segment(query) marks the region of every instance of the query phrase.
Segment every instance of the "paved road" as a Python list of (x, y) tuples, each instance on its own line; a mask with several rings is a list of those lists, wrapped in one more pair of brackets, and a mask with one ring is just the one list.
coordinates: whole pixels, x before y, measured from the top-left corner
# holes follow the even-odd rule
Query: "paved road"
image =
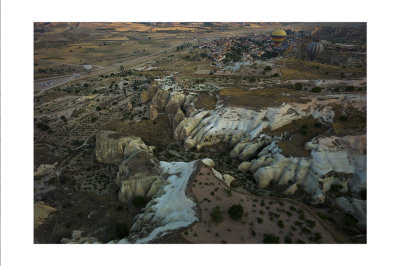
[[(144, 60), (163, 53), (170, 50), (174, 49), (182, 44), (166, 49), (162, 50), (152, 54), (142, 57), (115, 64), (110, 66), (104, 67), (94, 70), (89, 73), (85, 72), (69, 75), (62, 76), (51, 78), (36, 80), (34, 83), (34, 92), (36, 96), (37, 96), (54, 87), (59, 86), (71, 81), (81, 78), (85, 78), (90, 76), (94, 76), (108, 73), (112, 71), (120, 71), (120, 66), (124, 65), (125, 68), (132, 67), (132, 64), (143, 64), (147, 62), (142, 60)], [(207, 42), (211, 40), (209, 38), (205, 38), (202, 42)], [(194, 42), (198, 40), (197, 38), (188, 42)], [(218, 38), (217, 36), (212, 39)]]

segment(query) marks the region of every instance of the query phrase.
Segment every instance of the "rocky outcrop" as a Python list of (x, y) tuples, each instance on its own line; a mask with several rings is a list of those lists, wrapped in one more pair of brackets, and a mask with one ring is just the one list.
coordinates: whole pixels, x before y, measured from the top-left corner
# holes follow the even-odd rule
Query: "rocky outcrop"
[(275, 142), (273, 142), (265, 148), (258, 154), (259, 158), (252, 161), (250, 167), (246, 164), (241, 165), (240, 169), (254, 172), (254, 178), (260, 186), (265, 188), (272, 182), (282, 186), (287, 186), (285, 193), (290, 194), (295, 193), (299, 185), (303, 187), (305, 191), (313, 195), (315, 202), (320, 203), (325, 200), (325, 193), (329, 191), (332, 185), (335, 184), (342, 186), (342, 192), (347, 192), (348, 188), (353, 193), (358, 193), (366, 187), (366, 159), (364, 146), (365, 142), (365, 135), (360, 136), (330, 137), (325, 138), (321, 137), (316, 138), (306, 144), (306, 148), (311, 149), (311, 159), (292, 157), (287, 158), (281, 155), (280, 151)]
[(174, 138), (177, 140), (183, 140), (188, 136), (189, 136), (193, 129), (197, 127), (201, 120), (201, 118), (184, 118), (178, 125), (175, 129), (174, 132)]
[(185, 94), (182, 92), (171, 92), (169, 98), (169, 100), (166, 106), (166, 112), (170, 119), (173, 118), (178, 111), (179, 110), (183, 113), (181, 110), (181, 107), (185, 100)]
[(186, 195), (186, 188), (190, 177), (195, 171), (199, 162), (195, 161), (190, 163), (182, 162), (161, 162), (160, 167), (166, 183), (163, 189), (158, 191), (157, 197), (154, 197), (146, 206), (144, 213), (137, 215), (131, 228), (129, 237), (120, 241), (119, 243), (147, 243), (161, 237), (170, 231), (191, 225), (199, 219), (195, 209), (195, 202)]
[(167, 103), (169, 98), (170, 92), (165, 90), (159, 89), (158, 89), (156, 93), (152, 99), (152, 105), (153, 103), (156, 107), (156, 108), (160, 110), (166, 107)]
[(357, 199), (355, 198), (350, 198), (350, 199), (343, 197), (338, 197), (335, 201), (336, 205), (340, 208), (345, 212), (351, 215), (357, 220), (358, 224), (358, 225), (361, 229), (365, 229), (366, 227), (366, 201)]
[(175, 115), (174, 115), (172, 123), (173, 127), (173, 129), (174, 131), (179, 124), (185, 117), (185, 115), (180, 108), (179, 108)]
[(100, 130), (96, 135), (96, 146), (95, 150), (96, 158), (99, 162), (106, 163), (110, 163), (119, 166), (125, 157), (133, 152), (137, 152), (143, 150), (150, 151), (147, 145), (143, 142), (141, 138), (128, 134), (112, 131)]
[(97, 243), (100, 244), (100, 243), (96, 237), (86, 236), (82, 236), (83, 232), (84, 231), (77, 230), (73, 230), (71, 239), (67, 238), (62, 238), (60, 241), (60, 243), (65, 244), (93, 244)]
[(34, 203), (34, 229), (35, 229), (44, 223), (51, 213), (55, 212), (57, 209), (47, 205), (42, 201), (41, 201)]
[(200, 149), (206, 146), (215, 145), (222, 141), (227, 141), (233, 145), (240, 141), (243, 137), (254, 140), (266, 130), (274, 130), (282, 127), (296, 120), (310, 116), (326, 123), (332, 123), (335, 113), (335, 108), (341, 105), (341, 112), (345, 113), (349, 110), (355, 110), (361, 112), (366, 112), (366, 100), (365, 96), (359, 95), (346, 95), (334, 96), (316, 97), (310, 97), (306, 103), (285, 103), (277, 107), (269, 107), (263, 110), (258, 111), (235, 107), (220, 107), (212, 111), (202, 111), (189, 113), (190, 115), (186, 112), (187, 119), (182, 120), (180, 124), (175, 129), (174, 135), (176, 139), (184, 140), (185, 146), (189, 149), (193, 147)]
[(148, 198), (152, 198), (163, 183), (159, 174), (158, 161), (154, 156), (151, 149), (139, 138), (128, 134), (124, 134), (112, 131), (99, 131), (96, 137), (96, 157), (99, 162), (116, 164), (119, 168), (115, 183), (120, 186), (119, 197), (121, 201), (126, 203), (131, 202), (133, 198), (138, 196)]
[(157, 108), (154, 104), (150, 104), (149, 109), (149, 119), (151, 120), (155, 120), (158, 116), (159, 112), (158, 114), (158, 110)]
[(168, 116), (171, 124), (174, 130), (181, 121), (187, 116), (194, 112), (195, 110), (193, 102), (196, 98), (196, 95), (192, 93), (188, 94), (181, 89), (175, 82), (172, 76), (169, 76), (165, 78), (160, 80), (155, 80), (148, 90), (142, 92), (141, 99), (142, 103), (146, 103), (150, 101), (149, 110), (149, 118), (152, 120), (156, 119), (161, 112), (165, 112)]
[(144, 90), (143, 89), (141, 96), (141, 103), (146, 103), (151, 99), (150, 94), (148, 91)]
[(230, 187), (231, 186), (231, 182), (235, 180), (236, 179), (232, 176), (228, 174), (224, 174), (222, 177), (224, 182)]

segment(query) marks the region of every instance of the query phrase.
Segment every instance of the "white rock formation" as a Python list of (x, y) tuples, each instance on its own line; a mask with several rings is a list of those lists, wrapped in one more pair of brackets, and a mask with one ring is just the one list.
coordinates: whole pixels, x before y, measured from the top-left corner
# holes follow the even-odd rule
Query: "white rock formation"
[(347, 213), (351, 214), (358, 221), (358, 225), (362, 228), (366, 228), (366, 201), (353, 198), (352, 199), (348, 199), (344, 197), (338, 197), (336, 200), (336, 204)]
[(340, 96), (310, 97), (308, 102), (304, 103), (285, 103), (278, 107), (269, 107), (263, 110), (257, 111), (236, 107), (219, 107), (212, 111), (193, 112), (190, 117), (183, 120), (176, 128), (174, 133), (175, 139), (184, 140), (186, 149), (194, 147), (200, 149), (203, 147), (213, 145), (223, 141), (227, 141), (233, 145), (237, 143), (243, 136), (254, 140), (258, 136), (266, 129), (274, 130), (290, 123), (295, 120), (310, 116), (331, 123), (334, 117), (334, 113), (333, 109), (335, 105), (341, 105), (344, 113), (349, 109), (365, 112), (366, 106), (365, 96), (342, 95)]
[[(254, 174), (254, 178), (261, 187), (266, 187), (273, 181), (280, 185), (296, 184), (288, 188), (284, 193), (293, 194), (300, 184), (305, 190), (305, 191), (313, 195), (316, 202), (323, 202), (325, 198), (323, 193), (328, 192), (332, 184), (339, 184), (343, 186), (344, 193), (349, 187), (353, 193), (359, 193), (366, 185), (366, 155), (364, 154), (365, 140), (365, 135), (359, 136), (332, 137), (324, 138), (319, 137), (306, 144), (306, 148), (311, 149), (311, 159), (301, 158), (287, 158), (281, 155), (274, 142), (267, 146), (263, 151), (259, 153), (260, 159), (268, 165), (259, 168)], [(332, 176), (323, 178), (323, 176), (332, 171), (340, 173), (354, 174), (349, 180), (341, 180)], [(259, 164), (258, 160), (253, 160), (252, 164)], [(265, 150), (272, 151), (269, 155)], [(318, 185), (321, 181), (322, 186)]]
[(188, 226), (197, 221), (198, 218), (194, 209), (195, 205), (194, 201), (186, 196), (186, 189), (189, 178), (195, 169), (196, 161), (188, 163), (182, 162), (160, 162), (160, 166), (162, 170), (162, 174), (166, 176), (166, 184), (160, 192), (158, 196), (152, 199), (147, 205), (144, 213), (135, 217), (134, 223), (131, 228), (131, 232), (130, 236), (122, 241), (128, 241), (132, 243), (146, 243), (151, 241), (164, 235), (169, 231)]

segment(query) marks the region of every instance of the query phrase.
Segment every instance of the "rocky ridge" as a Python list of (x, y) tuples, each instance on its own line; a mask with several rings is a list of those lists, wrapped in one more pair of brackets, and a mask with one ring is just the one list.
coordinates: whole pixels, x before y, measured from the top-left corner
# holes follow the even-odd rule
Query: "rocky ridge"
[(154, 156), (152, 151), (153, 147), (149, 147), (143, 142), (141, 138), (132, 135), (119, 133), (114, 131), (107, 131), (103, 130), (98, 132), (96, 136), (96, 147), (95, 151), (97, 161), (104, 163), (110, 163), (116, 165), (119, 169), (115, 182), (120, 186), (119, 197), (121, 201), (126, 203), (131, 202), (134, 197), (139, 197), (150, 198), (155, 195), (162, 185), (162, 181), (159, 174), (158, 161)]

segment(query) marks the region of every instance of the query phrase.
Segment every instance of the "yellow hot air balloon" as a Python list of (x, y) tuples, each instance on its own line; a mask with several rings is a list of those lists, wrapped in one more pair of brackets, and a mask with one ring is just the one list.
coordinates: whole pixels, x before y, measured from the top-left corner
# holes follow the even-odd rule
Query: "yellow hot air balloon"
[(279, 46), (280, 43), (284, 42), (284, 39), (285, 41), (287, 35), (285, 31), (283, 30), (276, 30), (271, 33), (271, 39), (275, 46)]

